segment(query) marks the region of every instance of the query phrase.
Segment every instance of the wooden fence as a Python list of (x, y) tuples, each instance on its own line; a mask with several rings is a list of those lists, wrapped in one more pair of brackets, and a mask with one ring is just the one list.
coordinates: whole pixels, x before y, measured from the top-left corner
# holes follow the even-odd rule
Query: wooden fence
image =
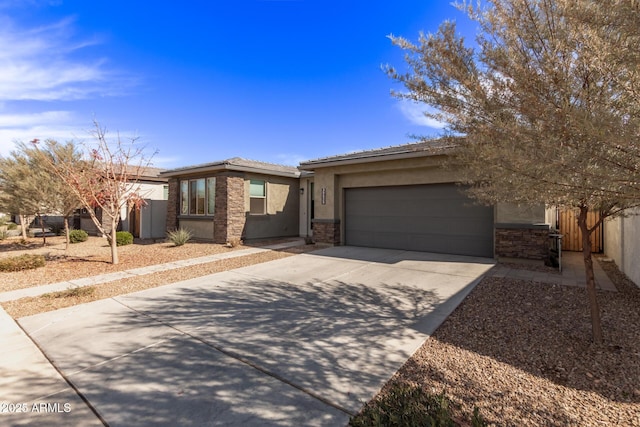
[[(582, 241), (581, 232), (578, 226), (577, 220), (578, 212), (571, 210), (561, 210), (559, 214), (559, 226), (560, 232), (563, 236), (562, 243), (562, 251), (582, 251)], [(603, 228), (601, 223), (591, 236), (591, 251), (596, 253), (603, 252)], [(599, 219), (599, 212), (589, 212), (587, 215), (587, 227), (592, 227)]]

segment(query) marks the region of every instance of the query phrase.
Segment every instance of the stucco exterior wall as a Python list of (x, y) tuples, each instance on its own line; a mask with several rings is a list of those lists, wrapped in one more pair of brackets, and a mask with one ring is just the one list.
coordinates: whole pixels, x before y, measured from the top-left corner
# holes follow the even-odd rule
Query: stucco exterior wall
[(143, 199), (160, 200), (165, 200), (164, 187), (169, 183), (149, 183), (143, 182), (138, 184), (139, 186), (139, 190), (138, 192)]
[(542, 224), (546, 223), (545, 206), (543, 205), (526, 206), (504, 203), (498, 203), (496, 206), (496, 223), (521, 224)]
[(604, 246), (605, 254), (614, 260), (621, 271), (625, 273), (634, 283), (640, 287), (640, 263), (637, 262), (640, 258), (640, 208), (630, 211), (631, 215), (624, 218), (617, 218), (605, 220), (604, 227)]
[(311, 183), (313, 182), (313, 178), (301, 178), (299, 182), (299, 188), (304, 188), (304, 194), (300, 194), (299, 223), (299, 237), (313, 236), (313, 231), (310, 226), (310, 222), (312, 217), (311, 204)]
[(188, 230), (192, 232), (194, 239), (205, 240), (214, 240), (214, 225), (213, 221), (209, 218), (195, 219), (180, 218), (180, 227)]
[[(455, 182), (457, 177), (454, 171), (441, 168), (443, 156), (427, 157), (357, 164), (322, 168), (315, 170), (314, 180), (315, 194), (315, 219), (336, 219), (341, 217), (343, 188), (360, 187), (369, 187), (393, 185), (404, 185)], [(322, 203), (322, 192), (324, 188), (326, 193), (326, 202)]]
[(158, 239), (166, 236), (167, 212), (167, 200), (146, 200), (147, 205), (141, 208), (140, 238), (145, 239)]
[[(246, 221), (243, 234), (245, 239), (258, 239), (263, 238), (297, 236), (299, 232), (299, 182), (298, 178), (292, 178), (253, 174), (246, 174), (244, 185)], [(266, 181), (266, 215), (250, 215), (250, 183), (251, 179)]]

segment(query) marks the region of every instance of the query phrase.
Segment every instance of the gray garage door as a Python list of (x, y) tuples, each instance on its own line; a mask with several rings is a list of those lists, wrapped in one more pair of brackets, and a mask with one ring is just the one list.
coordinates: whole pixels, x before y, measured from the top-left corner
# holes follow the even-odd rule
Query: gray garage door
[(493, 208), (475, 204), (462, 192), (460, 187), (452, 184), (436, 184), (432, 185), (399, 186), (345, 189), (345, 239), (347, 245), (412, 250), (478, 256), (493, 257)]

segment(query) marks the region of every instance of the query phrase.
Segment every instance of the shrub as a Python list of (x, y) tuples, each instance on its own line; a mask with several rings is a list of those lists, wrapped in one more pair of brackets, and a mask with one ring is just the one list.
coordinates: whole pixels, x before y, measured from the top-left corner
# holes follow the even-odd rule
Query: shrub
[(0, 260), (0, 271), (7, 272), (12, 272), (25, 270), (30, 269), (35, 269), (44, 266), (46, 261), (44, 255), (37, 255), (25, 254), (18, 256), (4, 259)]
[(19, 227), (18, 226), (16, 223), (12, 222), (8, 222), (6, 225), (8, 230), (15, 230)]
[(119, 246), (123, 246), (127, 245), (132, 244), (134, 239), (132, 234), (130, 232), (124, 231), (119, 231), (117, 232), (116, 233), (116, 245)]
[(69, 234), (70, 243), (77, 243), (86, 241), (88, 239), (88, 235), (86, 231), (82, 230), (71, 230)]
[(189, 229), (180, 228), (179, 229), (167, 233), (168, 239), (176, 246), (181, 246), (188, 242), (192, 238), (192, 233)]
[(350, 419), (349, 425), (354, 427), (367, 426), (416, 426), (447, 427), (456, 425), (451, 416), (449, 399), (443, 393), (438, 395), (430, 395), (419, 386), (399, 385), (395, 384), (380, 400), (373, 401), (366, 405), (360, 413)]

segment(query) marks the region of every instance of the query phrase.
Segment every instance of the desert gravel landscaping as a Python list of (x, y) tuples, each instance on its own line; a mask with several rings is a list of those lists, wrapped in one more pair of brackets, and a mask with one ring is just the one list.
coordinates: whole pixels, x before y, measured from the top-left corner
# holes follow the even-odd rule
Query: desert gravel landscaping
[[(619, 292), (599, 291), (599, 300), (602, 309), (605, 343), (601, 348), (590, 343), (590, 320), (585, 289), (495, 277), (485, 278), (431, 337), (414, 354), (383, 388), (373, 402), (385, 398), (394, 385), (403, 384), (420, 387), (432, 394), (445, 393), (452, 401), (455, 418), (460, 425), (467, 425), (475, 406), (489, 425), (508, 426), (572, 425), (579, 426), (640, 426), (640, 290), (610, 262), (600, 262)], [(47, 266), (36, 270), (13, 273), (0, 273), (0, 292), (26, 287), (240, 249), (211, 244), (193, 243), (178, 248), (166, 243), (120, 247), (121, 265), (109, 265), (109, 250), (105, 240), (97, 238), (75, 245), (66, 254), (62, 241), (54, 237), (46, 248), (39, 247), (42, 241), (34, 240), (36, 249), (26, 249), (15, 243), (0, 242), (0, 257), (36, 252), (48, 254)], [(109, 297), (288, 256), (316, 249), (312, 244), (284, 251), (269, 251), (115, 281), (82, 289), (3, 303), (5, 310), (15, 318)]]
[(613, 263), (603, 262), (603, 266), (620, 292), (599, 292), (605, 338), (605, 346), (599, 347), (590, 343), (590, 320), (585, 289), (507, 279), (485, 278), (453, 313), (385, 386), (376, 399), (384, 399), (394, 385), (418, 386), (433, 394), (444, 392), (454, 402), (461, 424), (467, 424), (475, 406), (490, 425), (511, 426), (640, 426), (640, 290), (618, 271)]
[[(47, 266), (38, 269), (7, 273), (0, 273), (0, 292), (65, 281), (140, 267), (238, 250), (248, 248), (241, 245), (231, 248), (219, 244), (199, 243), (188, 243), (177, 248), (170, 243), (159, 243), (137, 244), (119, 247), (120, 255), (120, 263), (116, 265), (109, 264), (110, 250), (105, 239), (93, 237), (86, 242), (71, 245), (68, 253), (64, 249), (64, 239), (59, 237), (47, 239), (49, 244), (42, 248), (42, 239), (30, 239), (27, 245), (20, 244), (17, 240), (0, 241), (0, 258), (19, 255), (26, 253), (47, 255)], [(3, 303), (2, 306), (11, 317), (17, 318), (120, 295), (219, 272), (273, 260), (317, 249), (316, 245), (305, 245), (282, 250), (265, 252), (232, 258), (109, 282), (103, 284), (48, 294), (37, 297), (28, 297)], [(260, 244), (278, 243), (275, 241), (265, 242)]]

